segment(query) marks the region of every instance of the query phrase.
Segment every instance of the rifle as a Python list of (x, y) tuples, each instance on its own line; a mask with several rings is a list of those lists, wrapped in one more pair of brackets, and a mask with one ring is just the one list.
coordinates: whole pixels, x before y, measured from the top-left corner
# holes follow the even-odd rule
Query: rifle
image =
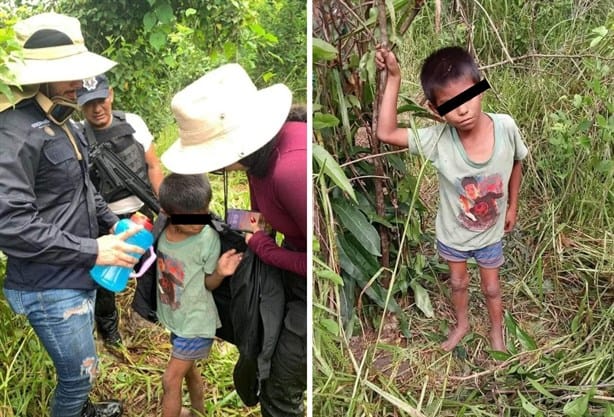
[(160, 209), (159, 203), (152, 192), (151, 187), (133, 172), (110, 148), (110, 144), (107, 142), (94, 145), (91, 149), (90, 154), (90, 158), (93, 164), (100, 173), (118, 186), (124, 186), (136, 196), (155, 213), (159, 215)]

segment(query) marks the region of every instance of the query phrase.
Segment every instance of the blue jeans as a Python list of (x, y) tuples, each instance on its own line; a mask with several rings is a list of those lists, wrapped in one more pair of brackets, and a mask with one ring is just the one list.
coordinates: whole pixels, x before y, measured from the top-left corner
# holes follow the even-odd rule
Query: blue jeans
[(93, 336), (95, 291), (62, 289), (39, 291), (23, 291), (4, 288), (4, 294), (9, 304), (15, 313), (25, 315), (54, 363), (57, 375), (57, 384), (51, 404), (51, 417), (81, 417), (82, 407), (87, 399), (95, 378), (98, 360)]

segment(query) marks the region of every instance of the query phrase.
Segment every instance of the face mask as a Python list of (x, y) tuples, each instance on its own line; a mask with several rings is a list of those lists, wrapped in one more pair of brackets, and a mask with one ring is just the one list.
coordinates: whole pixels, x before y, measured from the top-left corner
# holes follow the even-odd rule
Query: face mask
[(47, 117), (54, 123), (60, 125), (64, 123), (72, 114), (77, 109), (77, 105), (70, 101), (60, 97), (60, 98), (52, 98), (52, 104), (47, 113)]
[(62, 97), (54, 97), (50, 99), (39, 93), (36, 97), (36, 99), (43, 111), (45, 111), (47, 118), (56, 125), (63, 125), (65, 122), (72, 114), (78, 108), (76, 103)]
[(72, 145), (78, 160), (82, 160), (82, 156), (76, 141), (70, 130), (64, 123), (77, 108), (77, 104), (62, 97), (55, 97), (51, 99), (39, 92), (36, 96), (35, 99), (41, 108), (45, 113), (47, 118), (53, 123), (59, 126), (67, 135)]

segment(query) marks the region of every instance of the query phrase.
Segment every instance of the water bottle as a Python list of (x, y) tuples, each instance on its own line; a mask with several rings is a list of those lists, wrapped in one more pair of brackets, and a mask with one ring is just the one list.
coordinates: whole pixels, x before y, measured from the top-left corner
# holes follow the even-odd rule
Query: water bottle
[[(125, 289), (129, 277), (131, 276), (132, 268), (112, 265), (95, 265), (89, 272), (96, 283), (111, 291), (119, 292)], [(126, 242), (140, 247), (145, 250), (152, 247), (154, 239), (151, 232), (153, 225), (147, 216), (137, 212), (132, 215), (129, 219), (121, 219), (117, 224), (115, 230), (115, 234), (121, 233), (137, 225), (141, 225), (144, 227), (126, 240)], [(151, 264), (155, 258), (152, 251), (152, 253), (148, 259), (147, 265), (142, 265), (140, 276)], [(138, 258), (142, 255), (131, 253), (132, 256)]]

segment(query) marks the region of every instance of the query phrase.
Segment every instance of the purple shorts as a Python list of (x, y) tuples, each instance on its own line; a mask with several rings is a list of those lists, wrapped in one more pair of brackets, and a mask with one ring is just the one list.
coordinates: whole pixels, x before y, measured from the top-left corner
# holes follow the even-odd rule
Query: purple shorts
[(473, 257), (479, 266), (485, 268), (499, 268), (504, 262), (503, 250), (501, 241), (491, 245), (475, 250), (461, 251), (448, 246), (437, 240), (437, 246), (440, 256), (446, 260), (452, 262), (466, 262), (469, 258)]

